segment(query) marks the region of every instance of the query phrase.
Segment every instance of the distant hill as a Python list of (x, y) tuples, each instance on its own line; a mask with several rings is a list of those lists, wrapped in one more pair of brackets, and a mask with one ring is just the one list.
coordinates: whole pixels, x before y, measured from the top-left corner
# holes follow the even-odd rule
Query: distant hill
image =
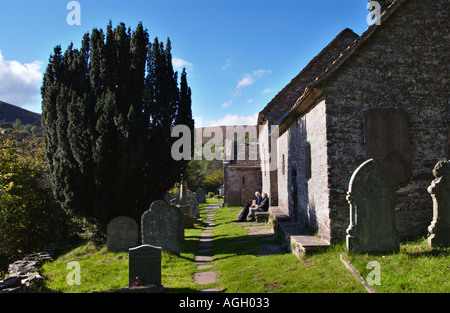
[(4, 122), (9, 123), (14, 123), (16, 119), (20, 119), (23, 125), (29, 124), (41, 127), (41, 114), (35, 113), (14, 105), (1, 101), (0, 102), (0, 123)]

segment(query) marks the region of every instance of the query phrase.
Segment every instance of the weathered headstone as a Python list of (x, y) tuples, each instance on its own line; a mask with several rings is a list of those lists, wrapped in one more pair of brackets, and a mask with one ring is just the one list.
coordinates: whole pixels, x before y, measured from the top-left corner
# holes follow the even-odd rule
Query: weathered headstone
[(200, 203), (206, 203), (206, 192), (200, 188), (200, 189), (197, 190), (196, 194), (197, 202)]
[(138, 245), (139, 236), (138, 229), (138, 225), (134, 219), (130, 217), (124, 216), (120, 216), (111, 220), (107, 226), (107, 250), (116, 252), (123, 251), (128, 251), (129, 247), (134, 247)]
[(395, 186), (392, 178), (384, 167), (380, 162), (370, 159), (359, 166), (353, 174), (350, 181), (347, 199), (350, 205), (350, 224), (347, 230), (347, 249), (352, 252), (359, 253), (377, 253), (394, 252), (399, 250), (399, 242), (395, 220), (395, 209), (396, 197)]
[(143, 214), (141, 220), (142, 240), (142, 244), (147, 244), (161, 247), (165, 251), (172, 253), (179, 254), (181, 242), (184, 240), (184, 235), (183, 214), (177, 206), (169, 205), (163, 200), (153, 201), (150, 207), (150, 209)]
[(146, 244), (140, 246), (131, 248), (129, 250), (129, 287), (133, 287), (133, 284), (142, 285), (152, 285), (161, 286), (161, 248), (150, 245), (144, 245)]
[(433, 219), (431, 224), (428, 228), (429, 233), (431, 234), (428, 238), (428, 242), (431, 247), (435, 247), (442, 246), (446, 247), (450, 246), (450, 161), (441, 161), (436, 164), (432, 174), (436, 177), (428, 188), (428, 191), (431, 195), (433, 202)]

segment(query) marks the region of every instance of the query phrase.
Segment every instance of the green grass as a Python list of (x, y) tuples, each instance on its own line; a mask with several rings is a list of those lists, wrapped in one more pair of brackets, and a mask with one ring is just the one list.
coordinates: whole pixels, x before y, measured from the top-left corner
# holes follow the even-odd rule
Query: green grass
[(379, 262), (380, 278), (380, 285), (373, 284), (372, 288), (377, 292), (390, 293), (394, 292), (397, 293), (405, 292), (410, 293), (446, 293), (450, 292), (450, 248), (433, 249), (429, 247), (426, 238), (422, 238), (415, 241), (402, 244), (399, 252), (386, 255), (374, 255), (364, 254), (362, 255), (350, 254), (349, 258), (360, 273), (362, 277), (366, 279), (369, 274), (374, 268), (367, 269), (368, 263), (374, 261)]
[(226, 208), (216, 212), (216, 224), (214, 246), (216, 269), (219, 270), (221, 280), (218, 285), (225, 289), (225, 292), (262, 293), (278, 292), (283, 293), (314, 292), (366, 292), (361, 284), (348, 272), (340, 261), (339, 256), (345, 248), (341, 245), (335, 246), (322, 253), (309, 256), (300, 261), (295, 256), (288, 252), (281, 254), (265, 256), (257, 256), (256, 250), (259, 245), (264, 244), (279, 243), (278, 239), (272, 236), (252, 238), (249, 242), (243, 241), (248, 239), (246, 230), (234, 222), (240, 209), (236, 208)]
[[(259, 237), (248, 237), (243, 223), (235, 223), (240, 208), (229, 208), (225, 207), (216, 211), (214, 235), (214, 269), (219, 271), (219, 283), (207, 285), (196, 285), (193, 280), (194, 273), (200, 272), (193, 261), (199, 243), (200, 233), (208, 226), (201, 221), (195, 224), (195, 228), (185, 230), (185, 237), (180, 256), (162, 253), (162, 282), (166, 292), (194, 292), (208, 288), (219, 287), (227, 293), (270, 293), (274, 292), (289, 293), (312, 292), (316, 293), (331, 292), (337, 293), (366, 292), (364, 288), (340, 261), (340, 254), (345, 253), (345, 244), (334, 245), (325, 251), (307, 256), (300, 261), (290, 253), (266, 256), (257, 256), (257, 247), (262, 244), (279, 243), (275, 236)], [(365, 279), (370, 271), (365, 268), (369, 261), (378, 261), (381, 266), (381, 286), (373, 286), (378, 292), (449, 292), (448, 272), (449, 262), (448, 250), (431, 251), (428, 247), (423, 240), (402, 245), (400, 253), (386, 256), (352, 255), (348, 256)], [(82, 244), (74, 247), (68, 247), (68, 251), (52, 263), (45, 264), (43, 273), (46, 278), (46, 291), (51, 292), (75, 292), (79, 293), (124, 288), (128, 283), (128, 253), (108, 253), (105, 247), (97, 250), (91, 245)], [(65, 280), (71, 270), (66, 268), (70, 261), (79, 261), (81, 269), (81, 286), (69, 286)], [(207, 199), (208, 203), (199, 205), (201, 209), (206, 206), (222, 200), (218, 199)], [(206, 213), (201, 213), (202, 221), (206, 217)]]

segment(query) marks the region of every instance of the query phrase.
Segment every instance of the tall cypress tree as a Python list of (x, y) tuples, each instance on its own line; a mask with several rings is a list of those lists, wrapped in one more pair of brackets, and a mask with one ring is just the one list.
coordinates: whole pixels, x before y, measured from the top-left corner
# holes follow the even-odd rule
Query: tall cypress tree
[(99, 224), (104, 232), (106, 224), (113, 218), (121, 215), (132, 216), (138, 223), (142, 214), (154, 200), (161, 199), (163, 195), (180, 177), (185, 169), (181, 161), (174, 161), (171, 155), (171, 146), (175, 140), (171, 135), (171, 129), (177, 123), (192, 124), (191, 101), (185, 70), (181, 76), (181, 87), (178, 87), (177, 73), (173, 71), (170, 39), (165, 46), (156, 39), (151, 45), (147, 31), (140, 23), (133, 32), (122, 23), (114, 29), (110, 21), (105, 32), (94, 28), (90, 34), (85, 34), (79, 50), (70, 45), (64, 53), (59, 46), (55, 47), (45, 74), (42, 89), (42, 123), (46, 153), (54, 184), (54, 192), (64, 208), (76, 215), (85, 217)]

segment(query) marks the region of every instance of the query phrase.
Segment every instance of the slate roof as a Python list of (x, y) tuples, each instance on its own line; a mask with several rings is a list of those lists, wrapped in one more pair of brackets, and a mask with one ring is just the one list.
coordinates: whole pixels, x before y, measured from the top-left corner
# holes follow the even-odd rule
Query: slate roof
[(408, 0), (397, 0), (385, 11), (384, 11), (380, 18), (380, 25), (373, 24), (360, 36), (333, 62), (313, 81), (306, 87), (304, 92), (297, 100), (293, 107), (283, 115), (277, 123), (280, 127), (279, 129), (280, 135), (294, 121), (314, 103), (315, 100), (323, 94), (320, 90), (316, 88), (320, 83), (326, 80), (334, 73), (339, 70), (342, 65), (355, 53), (355, 51), (371, 38), (371, 37), (398, 8)]

